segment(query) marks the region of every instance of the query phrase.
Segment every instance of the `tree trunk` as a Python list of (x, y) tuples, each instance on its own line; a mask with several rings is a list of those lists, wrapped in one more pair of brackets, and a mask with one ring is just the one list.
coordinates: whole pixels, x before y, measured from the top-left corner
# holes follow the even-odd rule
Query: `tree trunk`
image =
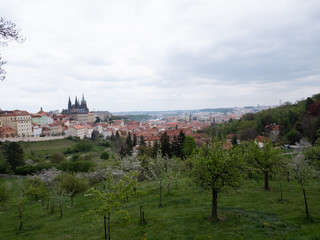
[(217, 202), (218, 192), (214, 189), (212, 189), (212, 214), (211, 216), (213, 220), (218, 220), (217, 204)]
[(23, 223), (22, 217), (20, 217), (20, 224), (19, 231), (23, 230), (22, 229)]
[(106, 220), (106, 216), (104, 216), (104, 232), (105, 238), (103, 239), (107, 240), (107, 233)]
[(110, 212), (108, 212), (108, 240), (110, 240), (110, 231), (111, 233), (110, 228), (110, 220), (111, 222), (110, 216)]
[(73, 207), (74, 203), (74, 197), (75, 196), (71, 195), (71, 207)]
[(270, 190), (269, 187), (269, 173), (267, 172), (264, 173), (265, 177), (264, 175), (265, 179), (264, 188), (266, 190)]
[(145, 221), (144, 216), (144, 209), (142, 204), (140, 207), (140, 225), (144, 224)]
[(305, 204), (306, 216), (308, 219), (309, 217), (308, 207), (307, 200), (305, 190), (303, 184), (301, 183), (302, 188), (304, 197)]
[(159, 206), (160, 208), (162, 205), (162, 182), (160, 178), (160, 193)]
[(62, 205), (61, 201), (59, 206), (60, 210), (60, 218), (61, 220), (63, 215), (62, 210)]

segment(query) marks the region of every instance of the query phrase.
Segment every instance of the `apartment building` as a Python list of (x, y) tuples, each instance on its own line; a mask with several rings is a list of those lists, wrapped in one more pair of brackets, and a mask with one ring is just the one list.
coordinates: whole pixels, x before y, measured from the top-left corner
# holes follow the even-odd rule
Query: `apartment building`
[(19, 110), (16, 110), (12, 111), (4, 111), (0, 112), (0, 121), (2, 122), (2, 126), (5, 127), (9, 127), (15, 130), (16, 135), (21, 136), (19, 137), (31, 136), (33, 135), (32, 130), (31, 116), (27, 111)]

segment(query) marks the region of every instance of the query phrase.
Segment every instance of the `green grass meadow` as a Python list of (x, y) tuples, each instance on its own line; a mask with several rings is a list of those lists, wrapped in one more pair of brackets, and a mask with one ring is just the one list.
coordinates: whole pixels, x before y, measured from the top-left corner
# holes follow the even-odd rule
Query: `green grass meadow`
[[(144, 239), (155, 240), (171, 240), (237, 239), (320, 239), (320, 184), (316, 181), (306, 186), (306, 190), (309, 207), (310, 219), (306, 219), (305, 214), (304, 201), (301, 188), (297, 183), (283, 181), (283, 201), (280, 201), (280, 181), (275, 179), (270, 182), (271, 190), (267, 191), (263, 190), (263, 181), (248, 181), (241, 190), (224, 192), (218, 195), (218, 205), (219, 221), (211, 221), (210, 217), (211, 209), (211, 194), (194, 186), (190, 186), (186, 178), (181, 178), (176, 186), (172, 187), (170, 195), (165, 189), (163, 195), (163, 206), (159, 208), (159, 191), (152, 182), (146, 181), (139, 183), (138, 188), (148, 193), (141, 199), (134, 196), (130, 197), (128, 202), (122, 204), (122, 208), (128, 211), (131, 217), (129, 221), (124, 220), (123, 215), (111, 212), (111, 239), (126, 240)], [(50, 213), (46, 206), (42, 206), (32, 198), (28, 200), (27, 208), (22, 231), (18, 231), (19, 223), (16, 210), (7, 203), (0, 211), (0, 239), (22, 239), (26, 240), (43, 239), (77, 239), (81, 240), (98, 239), (104, 239), (103, 218), (82, 218), (90, 209), (94, 208), (94, 203), (90, 197), (83, 194), (75, 197), (75, 205), (71, 208), (69, 200), (63, 210), (63, 216), (62, 220), (57, 206), (55, 213)], [(11, 197), (13, 197), (19, 180), (13, 178), (9, 179), (0, 179), (0, 181), (5, 181), (10, 188)], [(146, 224), (140, 226), (139, 215), (139, 207), (143, 200)]]

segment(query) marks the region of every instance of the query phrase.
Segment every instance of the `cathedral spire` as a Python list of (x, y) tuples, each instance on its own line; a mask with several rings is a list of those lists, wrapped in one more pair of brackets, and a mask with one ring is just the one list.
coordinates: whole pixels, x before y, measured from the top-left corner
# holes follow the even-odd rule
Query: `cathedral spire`
[(69, 111), (72, 107), (72, 104), (70, 98), (70, 97), (69, 95), (68, 107)]
[(76, 96), (75, 98), (75, 106), (77, 109), (78, 105), (78, 101)]

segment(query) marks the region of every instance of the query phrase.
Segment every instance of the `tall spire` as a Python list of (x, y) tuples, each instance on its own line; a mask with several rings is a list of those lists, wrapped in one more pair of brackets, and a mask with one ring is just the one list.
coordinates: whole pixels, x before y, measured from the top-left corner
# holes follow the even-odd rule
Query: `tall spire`
[(68, 107), (69, 111), (72, 107), (72, 104), (70, 98), (70, 97), (69, 95)]
[(75, 106), (77, 109), (78, 105), (78, 100), (76, 96), (75, 98)]

